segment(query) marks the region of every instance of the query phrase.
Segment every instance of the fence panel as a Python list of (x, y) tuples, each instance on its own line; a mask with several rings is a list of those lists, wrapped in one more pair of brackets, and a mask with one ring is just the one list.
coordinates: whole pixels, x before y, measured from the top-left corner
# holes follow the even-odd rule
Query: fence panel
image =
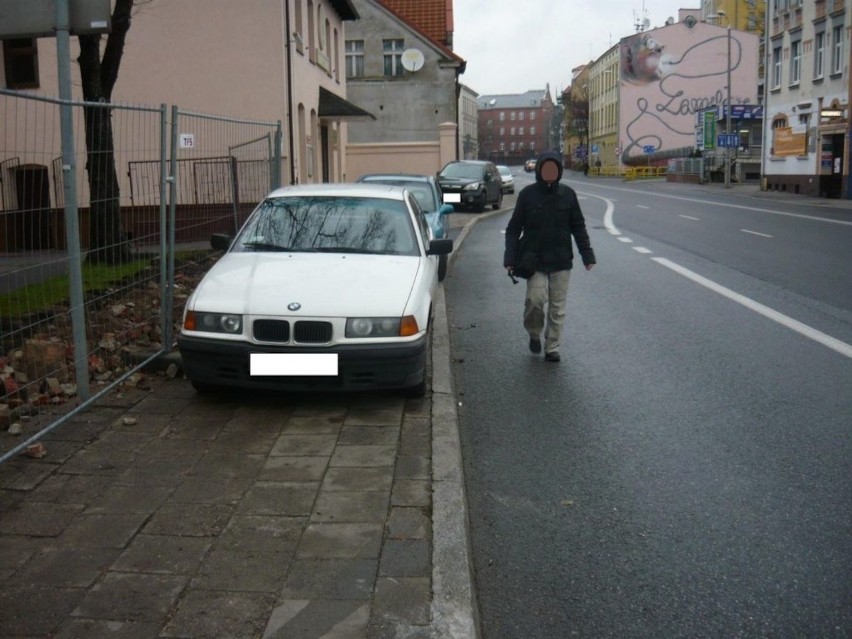
[[(70, 102), (2, 90), (0, 96), (0, 178), (2, 185), (0, 240), (0, 463), (11, 458), (119, 383), (134, 383), (134, 373), (145, 363), (172, 346), (164, 343), (164, 312), (165, 256), (163, 251), (165, 207), (149, 211), (132, 203), (127, 166), (136, 161), (166, 162), (166, 108)], [(80, 247), (68, 247), (65, 228), (67, 167), (62, 164), (60, 110), (71, 109), (73, 120)], [(82, 329), (77, 331), (70, 306), (71, 254), (82, 255)], [(73, 353), (86, 352), (87, 380), (78, 380)]]
[[(209, 247), (211, 232), (234, 233), (268, 191), (281, 183), (281, 123), (252, 121), (179, 111), (158, 107), (69, 102), (0, 89), (0, 459), (0, 463), (9, 460), (120, 383), (133, 384), (141, 367), (174, 347), (174, 333), (188, 295), (216, 256)], [(62, 162), (60, 110), (71, 108), (75, 142), (76, 190), (80, 247), (67, 246), (65, 215), (74, 215), (66, 200), (66, 178), (73, 173)], [(83, 309), (71, 308), (71, 253), (82, 255)], [(85, 384), (78, 380), (74, 354), (83, 351), (87, 367)], [(82, 316), (82, 330), (74, 321)]]

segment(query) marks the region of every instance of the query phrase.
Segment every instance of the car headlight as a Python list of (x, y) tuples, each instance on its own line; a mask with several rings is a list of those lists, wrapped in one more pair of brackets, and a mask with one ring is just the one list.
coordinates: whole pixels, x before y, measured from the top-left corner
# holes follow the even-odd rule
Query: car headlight
[(480, 184), (479, 182), (476, 182), (465, 185), (462, 190), (476, 190), (480, 188)]
[(237, 314), (209, 313), (204, 312), (188, 311), (184, 320), (184, 330), (233, 334), (237, 334), (241, 333), (243, 324), (242, 316)]
[(417, 334), (418, 328), (416, 319), (412, 316), (400, 317), (376, 317), (348, 318), (346, 322), (345, 336), (349, 338), (405, 337)]

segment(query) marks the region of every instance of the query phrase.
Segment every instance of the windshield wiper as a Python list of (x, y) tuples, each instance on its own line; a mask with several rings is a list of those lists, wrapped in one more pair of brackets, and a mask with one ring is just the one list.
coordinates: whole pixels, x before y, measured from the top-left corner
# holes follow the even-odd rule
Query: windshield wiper
[(310, 248), (296, 248), (283, 246), (272, 243), (256, 241), (258, 242), (246, 242), (242, 244), (243, 247), (256, 250), (280, 252), (316, 252), (316, 249)]

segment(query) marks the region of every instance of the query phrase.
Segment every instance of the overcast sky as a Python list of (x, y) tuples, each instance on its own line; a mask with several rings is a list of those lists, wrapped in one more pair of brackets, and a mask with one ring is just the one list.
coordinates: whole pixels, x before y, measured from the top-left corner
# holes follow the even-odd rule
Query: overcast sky
[(528, 90), (543, 90), (548, 82), (553, 96), (571, 83), (571, 70), (600, 56), (621, 39), (636, 32), (635, 23), (647, 16), (651, 28), (663, 26), (668, 17), (678, 18), (678, 8), (700, 8), (701, 0), (578, 0), (454, 0), (454, 52), (467, 61), (466, 71), (460, 78), (461, 82), (481, 95), (522, 93)]

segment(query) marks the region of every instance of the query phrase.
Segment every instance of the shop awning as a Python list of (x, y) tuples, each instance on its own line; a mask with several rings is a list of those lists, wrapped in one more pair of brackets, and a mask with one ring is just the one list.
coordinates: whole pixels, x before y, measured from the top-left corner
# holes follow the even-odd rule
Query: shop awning
[(320, 86), (319, 94), (318, 117), (344, 121), (350, 121), (365, 120), (369, 119), (376, 120), (375, 116), (343, 98)]

